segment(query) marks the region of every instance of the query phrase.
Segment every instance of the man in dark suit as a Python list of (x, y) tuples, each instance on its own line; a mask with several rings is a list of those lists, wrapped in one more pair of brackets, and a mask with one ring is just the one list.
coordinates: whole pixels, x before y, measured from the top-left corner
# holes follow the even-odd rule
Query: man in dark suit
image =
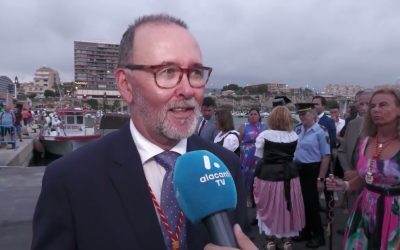
[[(327, 133), (329, 138), (328, 138), (330, 146), (331, 154), (332, 157), (335, 157), (336, 151), (335, 153), (336, 147), (336, 128), (334, 120), (329, 117), (325, 114), (326, 100), (323, 96), (318, 96), (318, 95), (313, 97), (312, 102), (315, 106), (314, 107), (317, 112), (318, 118), (317, 116), (317, 121), (321, 126)], [(333, 192), (329, 191), (326, 190), (326, 187), (324, 187), (324, 191), (326, 208), (328, 208), (329, 200), (330, 202), (333, 198)], [(326, 177), (330, 174), (333, 169), (329, 170), (326, 173)]]
[[(66, 249), (175, 249), (173, 239), (165, 231), (166, 226), (156, 205), (162, 203), (164, 178), (166, 171), (157, 159), (158, 154), (172, 151), (181, 154), (192, 150), (204, 149), (214, 153), (228, 166), (236, 185), (238, 197), (237, 208), (228, 214), (232, 223), (246, 224), (245, 196), (239, 161), (232, 152), (204, 140), (196, 135), (191, 136), (194, 132), (206, 83), (211, 72), (211, 68), (203, 66), (199, 46), (183, 21), (167, 15), (150, 15), (139, 18), (124, 34), (121, 41), (119, 64), (115, 73), (117, 86), (124, 100), (130, 106), (131, 120), (118, 131), (104, 137), (67, 155), (48, 166), (44, 174), (42, 188), (34, 214), (32, 249), (38, 250), (55, 249), (59, 250)], [(194, 225), (184, 219), (181, 232), (177, 236), (180, 249), (203, 249), (211, 240), (203, 224)], [(235, 230), (239, 243), (243, 237)], [(172, 202), (176, 198), (172, 195), (167, 198)]]
[(215, 109), (216, 105), (214, 99), (211, 97), (205, 97), (203, 100), (201, 109), (202, 117), (199, 118), (198, 121), (195, 132), (196, 133), (202, 138), (211, 142), (214, 142), (214, 140), (217, 134), (218, 134), (218, 130), (216, 126), (215, 113)]
[(334, 120), (329, 117), (325, 114), (326, 100), (323, 96), (318, 96), (318, 95), (313, 97), (312, 102), (315, 106), (315, 110), (317, 111), (318, 117), (317, 119), (319, 124), (326, 128), (328, 132), (329, 136), (329, 141), (331, 149), (335, 149), (336, 147), (336, 129)]

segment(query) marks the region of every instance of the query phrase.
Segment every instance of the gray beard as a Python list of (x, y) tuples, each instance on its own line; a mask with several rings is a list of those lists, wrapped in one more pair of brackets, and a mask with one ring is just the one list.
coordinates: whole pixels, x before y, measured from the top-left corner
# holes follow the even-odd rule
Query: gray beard
[[(140, 92), (134, 90), (133, 93), (135, 100), (136, 105), (133, 108), (137, 108), (142, 118), (149, 127), (154, 132), (167, 138), (173, 140), (181, 140), (187, 138), (193, 134), (195, 130), (196, 126), (197, 119), (200, 113), (200, 107), (198, 103), (193, 98), (186, 100), (178, 101), (173, 103), (169, 103), (163, 107), (163, 109), (157, 112), (154, 111), (143, 97)], [(186, 119), (182, 119), (181, 122), (183, 124), (187, 124), (188, 128), (185, 130), (175, 127), (167, 118), (167, 111), (171, 108), (177, 106), (186, 106), (195, 107), (195, 111), (194, 115)]]

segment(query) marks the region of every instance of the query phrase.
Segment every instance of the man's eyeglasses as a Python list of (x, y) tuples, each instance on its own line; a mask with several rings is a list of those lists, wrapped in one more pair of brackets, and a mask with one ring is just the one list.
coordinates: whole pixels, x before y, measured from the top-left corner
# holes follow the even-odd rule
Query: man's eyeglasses
[(200, 88), (204, 87), (207, 83), (210, 75), (212, 71), (212, 68), (203, 66), (195, 66), (185, 69), (173, 64), (169, 65), (168, 64), (162, 65), (146, 65), (128, 64), (121, 67), (132, 70), (142, 70), (152, 72), (154, 76), (154, 79), (158, 87), (162, 88), (167, 89), (173, 88), (179, 84), (182, 79), (184, 73), (186, 73), (190, 86), (194, 88)]

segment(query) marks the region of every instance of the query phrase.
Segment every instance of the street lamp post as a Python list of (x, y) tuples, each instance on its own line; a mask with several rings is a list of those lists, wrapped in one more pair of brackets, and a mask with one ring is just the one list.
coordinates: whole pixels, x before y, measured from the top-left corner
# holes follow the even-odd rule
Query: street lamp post
[(103, 99), (103, 111), (104, 115), (106, 112), (106, 108), (107, 94), (108, 93), (104, 92)]
[(120, 104), (120, 110), (122, 114), (123, 112), (123, 102), (120, 95), (118, 95), (119, 100)]
[(16, 85), (19, 85), (18, 77), (16, 76), (15, 75), (14, 88), (14, 99), (17, 99), (17, 94), (18, 86)]

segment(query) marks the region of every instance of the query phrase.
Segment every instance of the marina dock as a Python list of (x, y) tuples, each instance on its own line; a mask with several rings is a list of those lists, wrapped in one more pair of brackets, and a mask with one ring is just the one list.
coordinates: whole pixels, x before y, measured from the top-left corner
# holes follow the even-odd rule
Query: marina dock
[(0, 145), (0, 166), (28, 166), (30, 161), (33, 158), (34, 139), (37, 138), (39, 130), (35, 130), (28, 128), (28, 135), (22, 135), (22, 143), (17, 138), (16, 142), (16, 146), (15, 150), (10, 147), (12, 145)]
[[(41, 183), (45, 168), (45, 166), (35, 167), (29, 165), (33, 155), (33, 144), (37, 134), (30, 130), (28, 136), (23, 136), (23, 142), (17, 141), (17, 149), (12, 149), (0, 148), (0, 245), (0, 249), (9, 250), (22, 250), (29, 249), (32, 238), (32, 221), (34, 210), (41, 188)], [(344, 229), (348, 214), (344, 214), (342, 209), (335, 209), (333, 241), (333, 249), (342, 249), (341, 244), (342, 235), (336, 233), (336, 229)], [(252, 224), (249, 235), (259, 248), (262, 248), (265, 241), (263, 236), (258, 233), (258, 227)], [(294, 249), (307, 249), (304, 242), (294, 243)], [(255, 208), (248, 208), (248, 215), (250, 219), (254, 218), (255, 212)], [(325, 220), (325, 213), (320, 213), (323, 220)], [(318, 248), (319, 249), (328, 249), (328, 245)], [(321, 200), (321, 204), (325, 204), (325, 200)], [(326, 236), (326, 241), (328, 244), (328, 239)]]

